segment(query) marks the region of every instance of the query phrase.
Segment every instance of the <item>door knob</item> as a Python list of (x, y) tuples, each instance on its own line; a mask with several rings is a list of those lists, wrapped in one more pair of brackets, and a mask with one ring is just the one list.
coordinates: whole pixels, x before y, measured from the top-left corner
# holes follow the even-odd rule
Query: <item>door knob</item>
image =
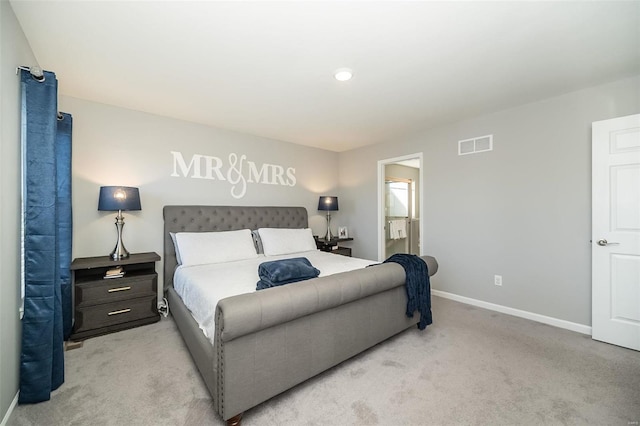
[(605, 239), (601, 239), (597, 241), (597, 244), (600, 246), (615, 245), (619, 245), (619, 243), (617, 242), (609, 242)]

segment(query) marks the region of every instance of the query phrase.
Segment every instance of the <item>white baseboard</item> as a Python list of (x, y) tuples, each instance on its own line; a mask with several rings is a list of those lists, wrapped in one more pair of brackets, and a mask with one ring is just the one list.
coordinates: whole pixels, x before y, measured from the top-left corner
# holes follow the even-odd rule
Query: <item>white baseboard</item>
[(542, 315), (534, 313), (487, 302), (450, 293), (432, 289), (432, 294), (441, 297), (483, 308), (527, 319), (561, 328), (588, 335), (592, 334), (591, 327), (581, 324)]
[(19, 391), (16, 394), (16, 395), (8, 409), (4, 416), (1, 423), (0, 422), (0, 426), (6, 426), (7, 423), (18, 401)]

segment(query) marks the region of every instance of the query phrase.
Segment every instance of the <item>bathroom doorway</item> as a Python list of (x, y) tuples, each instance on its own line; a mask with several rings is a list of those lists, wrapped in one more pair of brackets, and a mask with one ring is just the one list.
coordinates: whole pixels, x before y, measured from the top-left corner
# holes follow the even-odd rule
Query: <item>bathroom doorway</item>
[(379, 161), (378, 180), (379, 184), (378, 199), (379, 236), (378, 257), (381, 261), (396, 253), (421, 254), (422, 225), (420, 219), (422, 201), (420, 188), (423, 177), (422, 168), (422, 153)]

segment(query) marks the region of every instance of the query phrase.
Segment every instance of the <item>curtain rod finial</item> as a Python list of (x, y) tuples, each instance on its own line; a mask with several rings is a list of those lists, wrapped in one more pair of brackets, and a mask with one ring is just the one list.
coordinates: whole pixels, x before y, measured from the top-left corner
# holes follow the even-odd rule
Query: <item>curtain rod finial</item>
[(33, 78), (39, 82), (44, 82), (45, 78), (43, 71), (38, 65), (31, 67), (24, 66), (20, 66), (16, 67), (16, 75), (18, 75), (18, 71), (21, 70), (29, 71)]
[(34, 79), (40, 82), (44, 81), (45, 77), (42, 69), (38, 66), (34, 66), (30, 68), (30, 72)]

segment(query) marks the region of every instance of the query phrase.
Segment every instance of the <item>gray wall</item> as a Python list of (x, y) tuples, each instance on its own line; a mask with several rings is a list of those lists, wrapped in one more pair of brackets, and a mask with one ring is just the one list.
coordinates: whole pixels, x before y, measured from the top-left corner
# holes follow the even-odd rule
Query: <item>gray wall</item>
[[(318, 195), (337, 195), (337, 153), (208, 127), (192, 123), (61, 96), (60, 109), (73, 115), (74, 124), (73, 133), (73, 257), (82, 257), (107, 255), (115, 246), (116, 234), (114, 223), (115, 213), (97, 211), (99, 187), (103, 185), (126, 185), (140, 187), (142, 210), (137, 212), (125, 212), (124, 243), (130, 252), (156, 251), (162, 256), (163, 238), (162, 206), (173, 204), (244, 205), (291, 205), (307, 207), (313, 232), (320, 235), (325, 232), (325, 219), (317, 210)], [(224, 165), (220, 170), (224, 178), (229, 168), (229, 154), (245, 155), (258, 166), (265, 163), (295, 168), (296, 186), (248, 183), (245, 197), (236, 200), (231, 194), (231, 186), (228, 181), (172, 177), (174, 169), (172, 151), (181, 152), (186, 162), (195, 154), (218, 157)], [(340, 222), (340, 211), (336, 215), (335, 228)], [(160, 263), (157, 269), (161, 273)]]
[(7, 0), (0, 0), (0, 7), (0, 201), (0, 278), (0, 420), (4, 417), (18, 390), (19, 362), (21, 330), (19, 318), (20, 290), (20, 213), (21, 209), (20, 192), (20, 79), (16, 72), (16, 65), (36, 65), (33, 54)]
[[(342, 211), (350, 213), (348, 225), (356, 238), (353, 244), (360, 257), (376, 258), (377, 250), (376, 230), (377, 194), (376, 189), (377, 161), (423, 151), (425, 180), (422, 192), (424, 209), (421, 216), (424, 228), (423, 252), (437, 257), (441, 267), (432, 282), (434, 288), (454, 294), (586, 325), (591, 325), (591, 259), (590, 255), (591, 211), (591, 122), (640, 112), (640, 77), (635, 77), (440, 127), (378, 145), (341, 153), (339, 160)], [(494, 151), (457, 157), (457, 141), (487, 134), (494, 134)], [(503, 275), (503, 287), (494, 286), (494, 274)]]

